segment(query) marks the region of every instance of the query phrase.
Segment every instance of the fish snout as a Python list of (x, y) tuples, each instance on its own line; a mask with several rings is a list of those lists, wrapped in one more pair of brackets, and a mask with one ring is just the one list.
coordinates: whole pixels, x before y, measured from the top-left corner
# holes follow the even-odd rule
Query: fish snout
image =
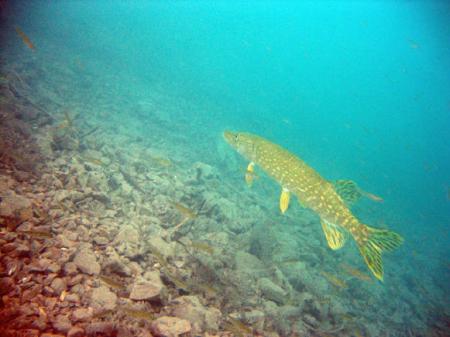
[(230, 131), (224, 131), (223, 134), (224, 139), (230, 144), (230, 145), (235, 146), (237, 142), (238, 134), (234, 132)]

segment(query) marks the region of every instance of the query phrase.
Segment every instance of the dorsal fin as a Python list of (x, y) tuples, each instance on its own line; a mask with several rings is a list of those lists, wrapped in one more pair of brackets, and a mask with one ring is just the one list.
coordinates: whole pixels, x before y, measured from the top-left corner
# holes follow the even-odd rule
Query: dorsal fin
[(363, 195), (361, 191), (355, 182), (351, 180), (337, 180), (333, 182), (333, 183), (335, 190), (338, 194), (348, 206), (350, 206), (357, 202)]
[(321, 219), (322, 228), (323, 228), (327, 241), (328, 244), (331, 249), (336, 250), (342, 248), (345, 242), (345, 237), (344, 233), (341, 228), (340, 228), (334, 224), (330, 223), (323, 219)]

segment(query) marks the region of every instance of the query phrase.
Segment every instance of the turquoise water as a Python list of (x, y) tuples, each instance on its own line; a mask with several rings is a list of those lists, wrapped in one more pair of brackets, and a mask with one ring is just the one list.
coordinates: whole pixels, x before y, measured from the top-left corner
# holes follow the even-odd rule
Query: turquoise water
[[(390, 228), (405, 237), (404, 246), (384, 258), (386, 274), (384, 283), (357, 283), (352, 290), (329, 296), (340, 298), (349, 309), (356, 292), (362, 301), (349, 310), (355, 314), (362, 313), (365, 303), (375, 306), (364, 317), (378, 328), (360, 328), (362, 335), (375, 336), (408, 336), (406, 326), (419, 335), (433, 336), (433, 324), (449, 318), (450, 250), (449, 226), (450, 220), (450, 7), (446, 1), (387, 2), (228, 2), (34, 1), (9, 3), (2, 11), (1, 39), (4, 64), (13, 63), (32, 78), (32, 85), (39, 87), (41, 81), (53, 90), (61, 106), (69, 106), (91, 125), (103, 124), (118, 133), (115, 141), (126, 151), (139, 151), (124, 136), (138, 138), (142, 147), (155, 149), (173, 161), (180, 176), (200, 160), (218, 171), (219, 183), (202, 187), (218, 195), (228, 194), (234, 205), (253, 207), (256, 199), (265, 212), (245, 215), (252, 228), (272, 223), (283, 247), (283, 235), (299, 225), (295, 220), (303, 215), (301, 206), (291, 205), (289, 217), (282, 217), (277, 210), (279, 187), (262, 174), (250, 190), (242, 178), (247, 163), (225, 144), (221, 134), (226, 129), (251, 132), (269, 139), (296, 154), (317, 170), (326, 180), (351, 179), (363, 189), (383, 198), (382, 204), (365, 199), (354, 206), (353, 213), (370, 226)], [(323, 249), (321, 263), (307, 264), (312, 277), (324, 279), (321, 271), (343, 272), (338, 265), (344, 261), (368, 273), (353, 244), (336, 253), (328, 249), (316, 218), (303, 242), (319, 241)], [(382, 327), (384, 305), (388, 314), (404, 310), (406, 314)], [(13, 29), (19, 26), (36, 47), (31, 51)], [(312, 243), (308, 248), (294, 245), (300, 254), (317, 254)], [(230, 214), (227, 220), (216, 219), (217, 226), (225, 226), (219, 221), (235, 221)], [(291, 274), (288, 267), (280, 267), (286, 276)]]

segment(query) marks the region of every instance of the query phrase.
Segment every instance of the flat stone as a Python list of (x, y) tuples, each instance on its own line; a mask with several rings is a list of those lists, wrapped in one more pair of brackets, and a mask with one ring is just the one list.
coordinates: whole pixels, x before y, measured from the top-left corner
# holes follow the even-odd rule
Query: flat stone
[(72, 293), (67, 295), (66, 294), (65, 300), (69, 302), (75, 303), (79, 303), (80, 302), (80, 298), (78, 294)]
[(117, 298), (116, 294), (109, 290), (109, 288), (105, 286), (100, 286), (102, 287), (95, 288), (92, 293), (91, 298), (90, 304), (94, 309), (111, 310), (115, 309), (117, 300)]
[(162, 316), (153, 321), (151, 325), (151, 330), (152, 334), (158, 337), (178, 337), (179, 335), (187, 333), (191, 331), (191, 325), (189, 321), (175, 317), (166, 316)]
[(72, 328), (72, 325), (70, 320), (68, 316), (66, 315), (58, 315), (52, 323), (53, 327), (57, 332), (66, 333)]
[(79, 250), (75, 256), (73, 261), (78, 268), (84, 273), (91, 275), (98, 275), (100, 272), (101, 268), (94, 253), (93, 253), (91, 249), (85, 246), (80, 251)]
[(153, 282), (141, 280), (142, 281), (137, 281), (133, 286), (129, 298), (133, 300), (154, 300), (158, 299), (164, 286), (161, 281), (157, 282)]
[(88, 320), (92, 319), (93, 315), (93, 308), (89, 307), (90, 308), (81, 308), (75, 309), (72, 313), (71, 318), (72, 322), (88, 321)]
[(101, 335), (106, 336), (112, 336), (114, 331), (114, 326), (112, 322), (97, 322), (93, 323), (90, 323), (86, 328), (86, 335), (89, 336), (97, 336)]
[(84, 330), (80, 327), (75, 327), (77, 326), (73, 327), (67, 332), (67, 337), (82, 337), (86, 334), (84, 334)]

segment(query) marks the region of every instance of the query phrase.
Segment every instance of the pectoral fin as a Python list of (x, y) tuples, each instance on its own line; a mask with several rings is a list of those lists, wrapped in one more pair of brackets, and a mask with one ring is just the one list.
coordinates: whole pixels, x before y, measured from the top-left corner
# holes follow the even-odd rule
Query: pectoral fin
[(331, 249), (336, 250), (342, 248), (345, 242), (345, 237), (344, 233), (341, 228), (340, 228), (334, 224), (330, 223), (325, 220), (321, 219), (322, 228), (323, 228), (327, 241), (328, 244)]
[(251, 186), (253, 182), (254, 174), (254, 165), (256, 165), (252, 162), (250, 162), (247, 167), (247, 169), (245, 175), (245, 180), (248, 186)]
[(282, 188), (282, 191), (280, 196), (280, 200), (279, 204), (281, 212), (284, 214), (287, 209), (289, 205), (290, 197), (290, 193), (288, 189)]

